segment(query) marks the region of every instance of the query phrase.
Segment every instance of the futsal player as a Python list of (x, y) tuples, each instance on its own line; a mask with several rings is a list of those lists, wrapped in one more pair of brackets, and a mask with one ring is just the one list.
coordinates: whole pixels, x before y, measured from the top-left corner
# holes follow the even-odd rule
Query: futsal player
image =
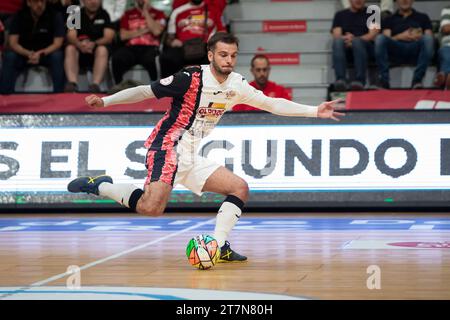
[(170, 108), (156, 125), (145, 143), (147, 149), (146, 164), (148, 175), (143, 190), (132, 184), (114, 184), (111, 176), (87, 177), (79, 177), (69, 183), (68, 188), (69, 192), (83, 192), (108, 197), (140, 214), (151, 216), (162, 216), (174, 185), (181, 184), (199, 196), (204, 192), (218, 193), (226, 196), (218, 212), (215, 226), (214, 235), (221, 249), (220, 262), (246, 261), (246, 257), (231, 249), (230, 244), (227, 240), (229, 234), (241, 216), (242, 210), (249, 195), (249, 189), (246, 182), (229, 170), (211, 160), (197, 154), (201, 139), (211, 132), (225, 112), (241, 102), (278, 115), (327, 118), (336, 120), (344, 114), (335, 111), (334, 104), (338, 101), (325, 102), (317, 106), (302, 105), (280, 98), (267, 97), (260, 91), (250, 86), (240, 74), (233, 72), (238, 53), (238, 40), (234, 35), (226, 33), (215, 33), (208, 42), (208, 53), (209, 65), (187, 67), (172, 76), (144, 85), (124, 90), (113, 95), (100, 98), (95, 95), (86, 96), (86, 103), (92, 107), (101, 108), (116, 104), (133, 103), (152, 98), (172, 97), (173, 101)]

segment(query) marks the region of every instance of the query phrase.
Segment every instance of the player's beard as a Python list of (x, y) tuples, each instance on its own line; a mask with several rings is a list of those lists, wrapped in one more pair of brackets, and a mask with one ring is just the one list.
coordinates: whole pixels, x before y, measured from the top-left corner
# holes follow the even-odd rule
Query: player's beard
[(228, 76), (233, 71), (233, 67), (230, 68), (225, 70), (222, 70), (220, 66), (213, 60), (212, 63), (213, 67), (217, 73), (221, 75)]

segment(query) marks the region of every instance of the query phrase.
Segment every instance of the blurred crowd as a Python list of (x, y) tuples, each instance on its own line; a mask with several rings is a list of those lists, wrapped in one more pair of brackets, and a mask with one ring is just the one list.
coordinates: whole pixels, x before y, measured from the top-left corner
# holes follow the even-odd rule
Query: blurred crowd
[[(48, 68), (52, 79), (54, 92), (77, 92), (79, 71), (91, 70), (92, 80), (88, 87), (90, 92), (97, 93), (101, 91), (100, 85), (110, 69), (114, 79), (115, 87), (111, 90), (116, 91), (132, 85), (123, 79), (126, 72), (136, 65), (142, 65), (148, 73), (150, 79), (155, 80), (160, 76), (170, 75), (187, 64), (207, 63), (206, 42), (210, 35), (217, 31), (225, 31), (222, 16), (227, 0), (175, 0), (172, 5), (173, 10), (169, 17), (162, 11), (151, 6), (148, 0), (40, 0), (13, 0), (8, 3), (4, 2), (0, 3), (0, 33), (4, 40), (5, 45), (2, 49), (2, 64), (0, 80), (0, 94), (14, 94), (16, 80), (19, 74), (27, 68), (35, 66), (44, 66)], [(71, 14), (66, 9), (73, 5), (80, 6), (80, 10)], [(157, 70), (157, 57), (159, 57), (160, 75)], [(73, 24), (75, 28), (68, 28), (67, 22)], [(79, 28), (75, 27), (79, 16)]]
[[(411, 83), (411, 89), (420, 89), (424, 88), (423, 81), (428, 67), (435, 61), (438, 69), (434, 82), (435, 87), (450, 89), (450, 6), (442, 10), (440, 22), (435, 35), (430, 17), (426, 14), (414, 9), (414, 0), (388, 0), (380, 1), (380, 21), (370, 19), (374, 12), (367, 12), (366, 0), (342, 0), (345, 9), (335, 14), (331, 31), (333, 39), (332, 56), (336, 80), (334, 86), (335, 91), (358, 90), (367, 89), (367, 74), (368, 66), (373, 65), (377, 72), (377, 81), (373, 85), (378, 88), (390, 89), (389, 67), (403, 65), (414, 65), (415, 69)], [(355, 75), (350, 82), (347, 73), (348, 66), (353, 66)]]
[[(170, 16), (152, 6), (148, 0), (12, 0), (0, 2), (0, 94), (14, 94), (16, 81), (20, 73), (34, 66), (43, 66), (48, 69), (52, 79), (54, 92), (77, 92), (79, 72), (90, 70), (92, 74), (89, 92), (97, 93), (101, 91), (100, 85), (108, 72), (112, 75), (114, 86), (108, 89), (110, 93), (136, 85), (132, 80), (124, 80), (124, 75), (136, 65), (142, 65), (151, 80), (173, 74), (185, 65), (207, 63), (206, 41), (214, 32), (227, 30), (223, 20), (224, 9), (231, 0), (174, 0)], [(332, 58), (336, 81), (333, 86), (335, 91), (360, 90), (371, 88), (367, 82), (368, 68), (373, 67), (377, 73), (377, 80), (371, 87), (390, 89), (389, 68), (398, 65), (414, 65), (415, 69), (411, 85), (413, 89), (423, 88), (423, 80), (428, 67), (434, 62), (438, 68), (434, 83), (435, 87), (450, 89), (450, 6), (442, 10), (439, 26), (433, 30), (432, 22), (426, 14), (415, 10), (413, 0), (380, 0), (380, 20), (374, 19), (372, 13), (367, 13), (366, 0), (342, 0), (343, 9), (335, 14), (331, 29), (333, 41), (332, 48)], [(263, 55), (256, 55), (251, 62), (251, 71), (254, 76), (253, 86), (273, 96), (290, 98), (289, 93), (283, 87), (269, 81), (270, 65), (269, 59)], [(71, 15), (66, 11), (72, 5), (79, 6), (77, 11)], [(67, 22), (76, 23), (78, 17), (80, 24), (78, 29), (70, 27)], [(354, 76), (348, 76), (348, 68), (354, 68)]]

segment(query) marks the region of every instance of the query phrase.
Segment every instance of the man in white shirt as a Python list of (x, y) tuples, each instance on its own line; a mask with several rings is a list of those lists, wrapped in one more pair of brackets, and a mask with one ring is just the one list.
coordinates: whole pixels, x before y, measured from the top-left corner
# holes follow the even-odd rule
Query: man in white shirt
[(171, 107), (157, 124), (145, 144), (148, 149), (146, 160), (148, 175), (144, 190), (128, 184), (114, 184), (110, 176), (90, 177), (81, 177), (72, 181), (68, 186), (69, 192), (85, 192), (108, 197), (144, 215), (159, 216), (163, 213), (174, 185), (181, 184), (198, 195), (207, 192), (219, 193), (226, 196), (217, 216), (214, 234), (221, 250), (220, 262), (245, 261), (247, 258), (231, 250), (227, 237), (240, 217), (244, 204), (248, 200), (249, 190), (247, 183), (229, 170), (209, 159), (200, 156), (197, 151), (202, 138), (210, 133), (225, 112), (232, 109), (235, 104), (244, 103), (278, 115), (329, 118), (336, 120), (344, 114), (335, 111), (333, 106), (336, 101), (325, 102), (317, 107), (299, 104), (280, 98), (267, 97), (260, 91), (252, 87), (240, 74), (233, 72), (238, 52), (238, 39), (230, 34), (218, 32), (208, 40), (208, 58), (211, 64), (185, 68), (173, 75), (150, 84), (124, 90), (113, 95), (102, 98), (92, 95), (86, 98), (87, 103), (93, 107), (100, 108), (115, 104), (131, 103), (150, 98), (172, 97), (173, 101)]
[(103, 0), (102, 2), (102, 6), (108, 13), (111, 19), (111, 22), (114, 24), (118, 23), (125, 12), (127, 8), (127, 4), (128, 0)]
[(439, 88), (443, 88), (450, 91), (450, 5), (442, 9), (441, 13), (440, 30), (440, 48), (438, 52), (439, 62), (439, 71), (436, 76), (435, 81), (435, 85)]
[[(380, 0), (381, 19), (382, 18), (383, 19), (391, 15), (394, 11), (394, 0)], [(341, 1), (343, 8), (347, 9), (350, 8), (350, 0), (341, 0)]]

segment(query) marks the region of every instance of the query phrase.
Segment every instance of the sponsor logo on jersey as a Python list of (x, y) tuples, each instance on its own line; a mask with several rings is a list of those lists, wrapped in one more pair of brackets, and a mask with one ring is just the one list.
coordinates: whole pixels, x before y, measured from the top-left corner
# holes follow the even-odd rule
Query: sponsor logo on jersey
[(236, 92), (232, 90), (225, 92), (226, 97), (224, 98), (228, 100), (229, 100), (235, 97), (236, 96)]
[[(221, 90), (212, 92), (213, 95), (216, 96), (222, 94), (224, 94), (226, 100), (230, 100), (236, 96), (236, 92), (232, 90), (226, 91), (219, 91)], [(210, 94), (212, 93), (210, 92), (206, 92), (206, 94)]]
[(98, 25), (105, 24), (105, 20), (103, 19), (97, 19), (95, 20), (94, 21), (94, 25)]
[(208, 106), (208, 108), (221, 109), (225, 110), (226, 106), (226, 105), (227, 104), (223, 103), (210, 102)]
[(174, 76), (172, 75), (168, 77), (160, 80), (160, 84), (166, 86), (170, 85), (172, 82), (174, 78)]
[(195, 14), (197, 15), (192, 15), (191, 18), (192, 21), (195, 21), (204, 22), (205, 18), (205, 15), (203, 14)]
[(225, 110), (216, 109), (212, 109), (204, 107), (202, 107), (198, 109), (198, 113), (203, 119), (203, 117), (212, 118), (216, 118), (220, 117), (224, 114)]
[(198, 116), (201, 118), (205, 118), (209, 120), (215, 120), (221, 117), (225, 112), (226, 105), (223, 103), (210, 102), (208, 106), (209, 107), (200, 107), (197, 112)]
[[(194, 30), (203, 30), (205, 23), (205, 16), (202, 12), (201, 14), (193, 14), (189, 16), (186, 18), (180, 20), (177, 24), (178, 27), (183, 29), (183, 31), (189, 30), (193, 31)], [(212, 19), (208, 18), (206, 23), (208, 28), (212, 27), (214, 23)]]

